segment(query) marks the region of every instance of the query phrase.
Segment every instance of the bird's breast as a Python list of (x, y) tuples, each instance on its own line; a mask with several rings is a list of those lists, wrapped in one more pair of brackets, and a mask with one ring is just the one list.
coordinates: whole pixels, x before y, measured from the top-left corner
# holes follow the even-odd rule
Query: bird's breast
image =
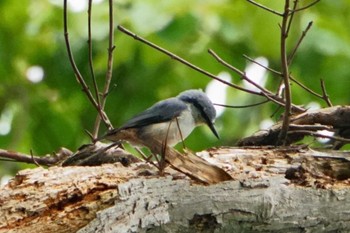
[(186, 138), (193, 130), (196, 126), (195, 121), (190, 111), (185, 111), (179, 116), (168, 122), (158, 123), (143, 127), (139, 130), (140, 135), (145, 142), (150, 138), (155, 139), (162, 142), (166, 142), (166, 145), (173, 146), (180, 142), (181, 140)]

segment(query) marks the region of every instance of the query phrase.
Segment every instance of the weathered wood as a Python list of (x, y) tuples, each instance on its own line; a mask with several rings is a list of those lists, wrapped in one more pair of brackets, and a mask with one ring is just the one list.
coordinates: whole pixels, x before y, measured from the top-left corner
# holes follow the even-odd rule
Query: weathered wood
[[(0, 190), (0, 232), (147, 232), (335, 232), (350, 232), (350, 184), (345, 171), (349, 170), (349, 153), (336, 152), (335, 156), (326, 151), (318, 151), (297, 147), (295, 148), (222, 148), (200, 153), (201, 157), (225, 169), (236, 180), (223, 182), (213, 185), (204, 185), (194, 182), (183, 175), (168, 168), (166, 177), (157, 177), (155, 168), (143, 163), (133, 164), (129, 167), (110, 164), (97, 167), (53, 167), (48, 169), (38, 168), (19, 172), (13, 180)], [(337, 176), (340, 169), (345, 176)], [(287, 171), (289, 179), (285, 178)]]
[(125, 150), (113, 144), (108, 145), (104, 143), (96, 142), (90, 144), (86, 144), (82, 146), (74, 153), (73, 153), (67, 158), (63, 161), (61, 161), (62, 166), (98, 166), (104, 164), (120, 163), (125, 166), (128, 166), (133, 163), (142, 161)]
[[(340, 137), (337, 138), (344, 143), (350, 143), (350, 132), (350, 106), (334, 106), (305, 112), (291, 117), (288, 136), (286, 140), (287, 145), (297, 142), (304, 138), (307, 135), (311, 135), (318, 130), (327, 129), (338, 133)], [(252, 146), (275, 145), (283, 123), (280, 121), (275, 124), (268, 129), (260, 130), (252, 135), (238, 141), (237, 146)]]
[[(137, 145), (143, 145), (147, 147), (154, 155), (158, 155), (175, 169), (197, 181), (201, 182), (205, 184), (213, 184), (224, 181), (232, 180), (232, 177), (223, 170), (213, 164), (208, 163), (207, 161), (189, 152), (182, 154), (172, 147), (166, 144), (166, 142), (160, 141), (154, 138), (148, 138), (146, 146), (142, 140), (135, 136), (137, 129), (133, 128), (134, 129), (122, 130), (118, 132), (118, 137), (122, 138), (123, 141), (127, 141)], [(111, 139), (113, 141), (114, 134)]]
[(117, 189), (117, 184), (126, 181), (136, 174), (128, 169), (123, 169), (123, 166), (106, 165), (101, 167), (54, 167), (47, 169), (39, 168), (21, 171), (0, 191), (0, 232), (73, 232), (85, 225), (94, 218), (97, 211), (112, 205), (115, 198), (118, 194)]

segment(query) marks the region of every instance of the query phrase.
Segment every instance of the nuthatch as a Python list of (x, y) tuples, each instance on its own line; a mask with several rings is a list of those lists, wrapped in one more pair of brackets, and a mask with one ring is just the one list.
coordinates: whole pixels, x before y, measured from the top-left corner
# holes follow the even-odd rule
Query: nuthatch
[(219, 135), (214, 127), (214, 123), (216, 115), (216, 111), (212, 103), (206, 95), (201, 90), (187, 90), (174, 97), (160, 101), (144, 111), (132, 118), (119, 128), (111, 130), (104, 135), (101, 139), (106, 139), (112, 141), (128, 141), (133, 144), (145, 146), (151, 148), (154, 140), (172, 147), (187, 137), (196, 126), (204, 124), (208, 125), (211, 130), (218, 139)]

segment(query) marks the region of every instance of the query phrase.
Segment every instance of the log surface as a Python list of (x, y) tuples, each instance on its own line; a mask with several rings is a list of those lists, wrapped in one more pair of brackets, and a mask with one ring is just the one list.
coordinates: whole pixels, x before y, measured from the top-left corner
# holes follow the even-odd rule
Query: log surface
[(214, 185), (204, 185), (193, 181), (169, 168), (165, 176), (159, 177), (153, 167), (143, 163), (137, 163), (127, 167), (115, 164), (104, 165), (96, 167), (53, 167), (48, 169), (40, 168), (20, 171), (0, 192), (0, 232), (163, 232), (335, 232), (350, 232), (350, 186), (346, 171), (350, 170), (348, 158), (350, 153), (342, 152), (333, 153), (302, 148), (265, 148), (221, 148), (199, 153), (201, 157), (225, 169), (235, 180), (222, 182)]

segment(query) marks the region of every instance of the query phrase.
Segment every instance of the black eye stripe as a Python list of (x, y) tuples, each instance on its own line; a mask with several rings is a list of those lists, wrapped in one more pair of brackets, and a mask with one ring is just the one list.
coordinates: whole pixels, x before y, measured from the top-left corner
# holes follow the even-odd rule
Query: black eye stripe
[(198, 102), (192, 101), (188, 101), (188, 102), (193, 104), (198, 110), (200, 113), (200, 114), (202, 117), (207, 123), (207, 124), (211, 124), (212, 123), (210, 118), (209, 120), (209, 116), (205, 113), (204, 109)]
[(183, 94), (179, 96), (180, 100), (193, 105), (198, 111), (203, 119), (209, 124), (212, 124), (213, 120), (215, 119), (216, 113), (215, 109), (211, 102), (208, 98), (204, 93), (198, 92), (200, 93), (194, 93), (191, 95), (185, 95)]

